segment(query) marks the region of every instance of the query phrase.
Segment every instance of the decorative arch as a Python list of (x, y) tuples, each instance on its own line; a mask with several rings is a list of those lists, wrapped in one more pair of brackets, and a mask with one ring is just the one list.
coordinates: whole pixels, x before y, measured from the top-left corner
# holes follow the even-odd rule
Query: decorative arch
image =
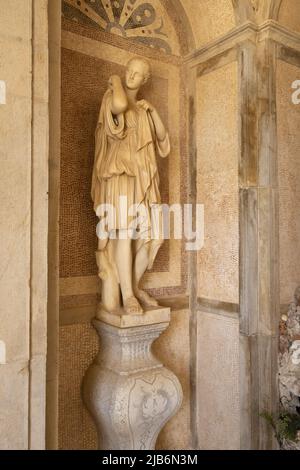
[(189, 23), (181, 4), (179, 0), (63, 0), (62, 5), (62, 15), (68, 19), (102, 31), (112, 33), (134, 41), (168, 54), (182, 55), (188, 52), (189, 48), (194, 46), (194, 42), (193, 37)]

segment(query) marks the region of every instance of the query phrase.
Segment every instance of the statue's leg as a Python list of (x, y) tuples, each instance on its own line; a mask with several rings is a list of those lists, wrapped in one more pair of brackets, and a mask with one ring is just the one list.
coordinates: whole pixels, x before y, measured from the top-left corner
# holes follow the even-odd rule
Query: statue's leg
[(146, 241), (138, 240), (135, 242), (138, 246), (134, 262), (134, 267), (133, 271), (134, 275), (134, 292), (136, 297), (141, 301), (144, 306), (149, 307), (154, 307), (158, 306), (158, 302), (146, 292), (138, 287), (140, 282), (149, 264), (149, 256), (151, 248), (151, 241)]
[(100, 303), (103, 308), (109, 312), (110, 312), (120, 309), (120, 290), (118, 276), (113, 255), (113, 244), (114, 240), (99, 240), (98, 245), (98, 250), (96, 253), (96, 259), (98, 267), (98, 275), (102, 281), (101, 296), (101, 301)]
[(132, 267), (132, 242), (131, 238), (123, 239), (116, 239), (116, 253), (115, 257), (118, 270), (119, 278), (123, 301), (125, 311), (129, 314), (135, 315), (143, 313), (143, 310), (137, 299), (134, 294), (133, 287), (132, 276), (133, 278)]

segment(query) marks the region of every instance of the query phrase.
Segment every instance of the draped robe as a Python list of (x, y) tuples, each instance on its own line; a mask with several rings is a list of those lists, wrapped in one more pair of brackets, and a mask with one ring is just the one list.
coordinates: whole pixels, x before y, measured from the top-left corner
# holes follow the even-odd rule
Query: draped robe
[(115, 210), (115, 218), (110, 228), (116, 230), (128, 228), (129, 219), (128, 214), (124, 216), (119, 204), (120, 196), (127, 196), (128, 209), (133, 204), (142, 205), (146, 208), (147, 218), (146, 224), (149, 235), (146, 241), (151, 242), (149, 268), (151, 267), (162, 240), (151, 240), (151, 206), (161, 203), (159, 188), (159, 177), (156, 160), (156, 153), (163, 158), (168, 156), (170, 152), (170, 145), (168, 133), (163, 141), (158, 140), (150, 113), (141, 107), (137, 106), (129, 109), (117, 117), (111, 113), (112, 91), (108, 90), (104, 96), (99, 115), (95, 136), (95, 157), (93, 173), (91, 194), (94, 204), (95, 212), (100, 204), (111, 204)]

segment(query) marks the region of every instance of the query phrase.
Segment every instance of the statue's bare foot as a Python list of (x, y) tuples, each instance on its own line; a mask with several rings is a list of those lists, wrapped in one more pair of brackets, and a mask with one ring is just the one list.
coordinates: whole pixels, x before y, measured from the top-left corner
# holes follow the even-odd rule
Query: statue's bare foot
[(157, 301), (157, 300), (152, 297), (146, 292), (142, 290), (139, 289), (135, 291), (136, 296), (141, 302), (145, 307), (158, 307), (159, 305)]
[(144, 312), (139, 302), (136, 298), (132, 296), (124, 300), (124, 308), (127, 314), (132, 315), (142, 315)]

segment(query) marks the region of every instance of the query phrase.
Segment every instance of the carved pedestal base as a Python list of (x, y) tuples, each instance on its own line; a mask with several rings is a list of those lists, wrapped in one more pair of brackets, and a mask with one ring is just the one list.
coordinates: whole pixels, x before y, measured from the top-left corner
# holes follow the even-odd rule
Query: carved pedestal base
[(103, 312), (98, 313), (94, 325), (100, 337), (100, 351), (94, 362), (87, 371), (83, 383), (83, 397), (86, 405), (94, 419), (97, 427), (99, 442), (99, 449), (106, 450), (149, 450), (154, 449), (159, 432), (166, 423), (178, 410), (182, 401), (182, 391), (180, 383), (174, 374), (163, 366), (151, 351), (151, 345), (169, 325), (170, 317), (170, 308), (156, 308), (140, 316), (114, 315)]

